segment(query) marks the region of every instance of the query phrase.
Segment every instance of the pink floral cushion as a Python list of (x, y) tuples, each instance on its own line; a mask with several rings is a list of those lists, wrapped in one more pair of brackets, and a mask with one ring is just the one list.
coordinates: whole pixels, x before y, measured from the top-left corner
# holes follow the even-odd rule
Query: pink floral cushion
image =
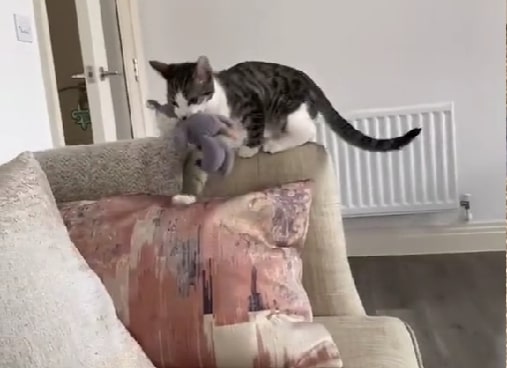
[(216, 199), (187, 206), (173, 206), (169, 197), (138, 195), (112, 197), (94, 201), (85, 201), (63, 204), (60, 209), (72, 240), (94, 271), (99, 275), (113, 299), (119, 316), (158, 368), (235, 367), (341, 367), (341, 362), (337, 348), (325, 328), (312, 322), (311, 306), (302, 285), (302, 263), (300, 255), (307, 231), (311, 201), (311, 182), (298, 182), (233, 198)]

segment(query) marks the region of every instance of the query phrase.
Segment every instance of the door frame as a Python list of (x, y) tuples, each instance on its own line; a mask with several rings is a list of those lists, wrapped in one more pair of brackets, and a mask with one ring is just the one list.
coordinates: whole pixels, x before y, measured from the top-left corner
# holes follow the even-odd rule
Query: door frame
[[(139, 16), (139, 0), (115, 0), (117, 9), (118, 21), (128, 99), (130, 107), (132, 132), (133, 138), (139, 138), (156, 135), (153, 122), (145, 103), (147, 96), (146, 62), (142, 45), (141, 23)], [(55, 147), (65, 146), (64, 133), (56, 77), (50, 34), (49, 21), (46, 6), (46, 0), (33, 0), (35, 25), (37, 33), (43, 79), (45, 88), (52, 138)], [(134, 60), (137, 60), (136, 66)]]
[(49, 23), (45, 0), (33, 0), (34, 12), (34, 19), (38, 41), (39, 50), (41, 61), (41, 67), (45, 91), (50, 123), (50, 128), (54, 147), (65, 146), (62, 115), (57, 88), (57, 82), (49, 29)]
[(140, 4), (143, 0), (116, 0), (120, 36), (121, 40), (125, 75), (131, 111), (132, 134), (134, 138), (139, 138), (157, 135), (152, 115), (146, 105), (146, 101), (148, 98), (148, 88), (146, 68), (147, 63), (143, 46), (142, 28), (140, 17)]

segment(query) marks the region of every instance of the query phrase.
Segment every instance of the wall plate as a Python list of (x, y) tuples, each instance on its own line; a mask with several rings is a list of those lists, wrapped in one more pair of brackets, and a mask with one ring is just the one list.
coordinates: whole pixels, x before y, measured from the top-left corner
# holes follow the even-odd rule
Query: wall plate
[(32, 43), (33, 41), (33, 31), (31, 18), (29, 16), (17, 14), (14, 14), (14, 20), (17, 40), (21, 42)]

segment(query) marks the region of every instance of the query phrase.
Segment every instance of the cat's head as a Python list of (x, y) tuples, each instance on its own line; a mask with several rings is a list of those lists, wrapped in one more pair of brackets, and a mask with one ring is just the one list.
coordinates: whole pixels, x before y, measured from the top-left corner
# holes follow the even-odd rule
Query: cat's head
[(176, 63), (168, 64), (157, 61), (149, 61), (151, 67), (161, 75), (166, 80), (167, 86), (167, 95), (168, 103), (173, 105), (175, 115), (179, 118), (184, 118), (190, 115), (204, 110), (208, 101), (213, 97), (214, 91), (213, 71), (207, 57), (201, 55), (196, 62)]

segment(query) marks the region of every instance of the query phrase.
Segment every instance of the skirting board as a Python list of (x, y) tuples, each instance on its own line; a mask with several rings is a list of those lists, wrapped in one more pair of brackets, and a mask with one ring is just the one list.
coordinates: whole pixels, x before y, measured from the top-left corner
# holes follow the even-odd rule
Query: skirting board
[(408, 229), (377, 228), (373, 229), (354, 229), (350, 231), (345, 230), (348, 254), (350, 257), (359, 256), (381, 256), (461, 253), (495, 251), (506, 251), (506, 222), (500, 223), (488, 223), (457, 227), (431, 227)]

